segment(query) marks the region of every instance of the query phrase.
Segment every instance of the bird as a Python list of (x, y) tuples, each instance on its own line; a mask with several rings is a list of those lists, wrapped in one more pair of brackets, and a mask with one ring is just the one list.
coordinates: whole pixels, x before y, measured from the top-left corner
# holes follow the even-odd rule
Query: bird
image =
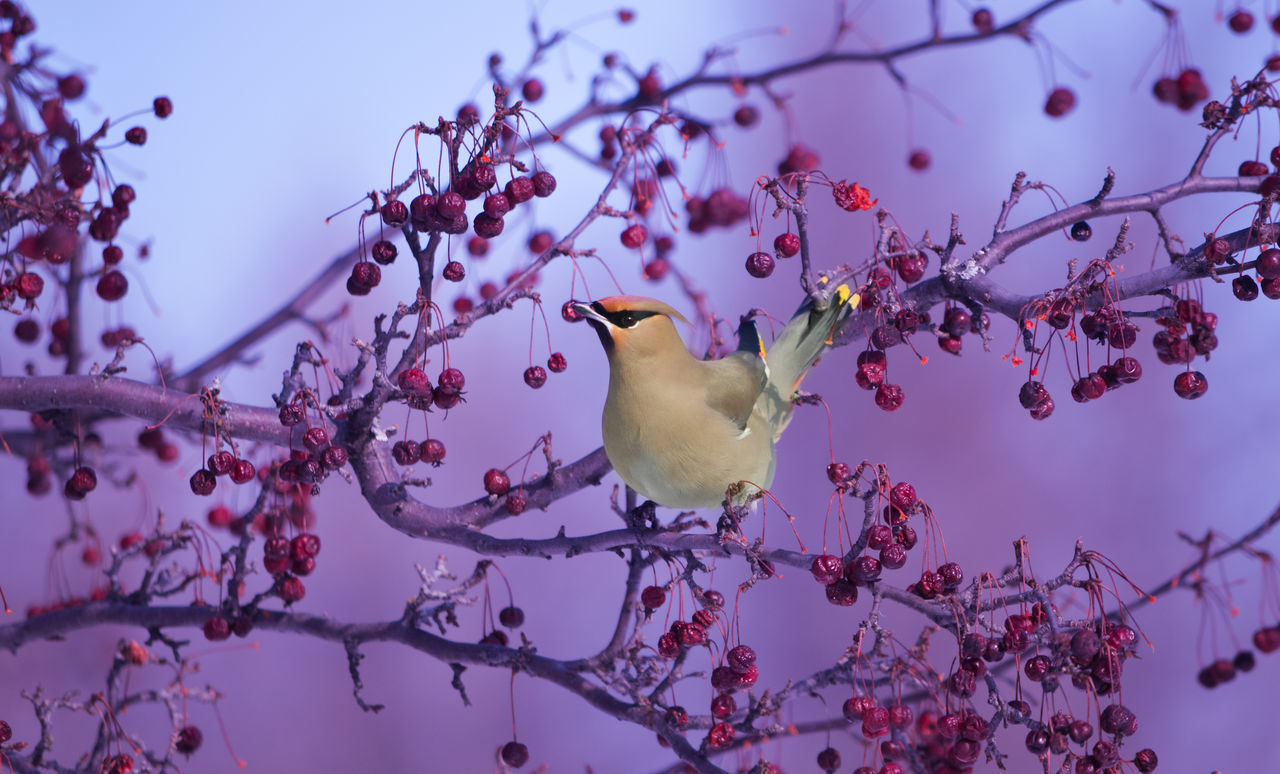
[(758, 498), (772, 483), (776, 467), (775, 444), (792, 417), (793, 399), (805, 375), (831, 343), (833, 334), (858, 305), (860, 296), (841, 284), (826, 304), (807, 299), (766, 351), (752, 315), (743, 316), (738, 329), (739, 349), (717, 360), (700, 360), (688, 351), (675, 326), (675, 320), (690, 324), (677, 310), (662, 301), (637, 295), (621, 295), (570, 304), (596, 331), (609, 361), (609, 384), (601, 421), (604, 448), (609, 461), (627, 486), (660, 506), (683, 509), (714, 508), (728, 502), (739, 504)]

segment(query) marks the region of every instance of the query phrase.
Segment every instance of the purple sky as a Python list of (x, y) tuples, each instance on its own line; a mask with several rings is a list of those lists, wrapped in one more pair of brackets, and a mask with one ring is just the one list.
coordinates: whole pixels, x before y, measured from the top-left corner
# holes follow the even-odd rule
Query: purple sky
[[(44, 7), (38, 39), (59, 49), (59, 68), (90, 68), (85, 126), (145, 106), (160, 92), (174, 98), (175, 116), (151, 127), (149, 145), (112, 154), (115, 170), (139, 190), (127, 233), (154, 246), (121, 315), (180, 369), (231, 338), (354, 241), (356, 217), (323, 218), (386, 182), (399, 132), (485, 95), (484, 62), (492, 49), (519, 63), (528, 52), (527, 9), (373, 3), (364, 14), (336, 2), (306, 12), (264, 4), (248, 14), (180, 7)], [(1056, 574), (1078, 538), (1113, 559), (1138, 585), (1154, 587), (1194, 557), (1176, 533), (1240, 535), (1274, 508), (1278, 303), (1237, 303), (1226, 287), (1203, 286), (1222, 344), (1202, 369), (1212, 386), (1199, 402), (1180, 401), (1170, 387), (1176, 370), (1155, 361), (1145, 320), (1137, 349), (1144, 379), (1089, 405), (1073, 404), (1059, 358), (1048, 369), (1058, 413), (1034, 423), (1014, 400), (1024, 376), (999, 357), (1015, 345), (1014, 323), (997, 319), (990, 353), (968, 336), (962, 358), (950, 358), (921, 336), (922, 367), (901, 347), (890, 354), (891, 374), (908, 394), (902, 410), (886, 415), (852, 381), (854, 351), (832, 353), (805, 385), (831, 402), (837, 458), (886, 462), (894, 478), (912, 482), (938, 515), (950, 557), (972, 574), (1005, 566), (1014, 540), (1026, 535), (1039, 573)], [(753, 132), (726, 127), (724, 152), (704, 176), (697, 151), (681, 167), (694, 190), (727, 183), (744, 193), (756, 175), (771, 173), (788, 136), (820, 151), (824, 171), (866, 185), (909, 233), (943, 236), (954, 211), (973, 250), (983, 242), (1016, 171), (1050, 184), (1072, 203), (1092, 197), (1110, 166), (1124, 195), (1168, 184), (1185, 173), (1204, 135), (1195, 118), (1151, 99), (1167, 28), (1145, 3), (1074, 2), (1044, 19), (1036, 47), (1012, 39), (921, 55), (900, 64), (915, 89), (908, 100), (879, 67), (829, 69), (777, 85), (792, 97), (790, 126), (771, 111)], [(376, 717), (355, 707), (341, 648), (297, 637), (258, 635), (256, 648), (205, 647), (193, 685), (218, 687), (228, 734), (249, 772), (318, 770), (487, 771), (510, 731), (506, 673), (471, 668), (465, 678), (474, 706), (462, 708), (446, 667), (398, 646), (369, 647), (363, 670), (367, 698), (389, 707)], [(527, 362), (529, 306), (479, 324), (450, 351), (468, 378), (468, 405), (432, 426), (449, 447), (449, 464), (433, 474), (432, 502), (452, 503), (478, 496), (481, 472), (519, 457), (547, 429), (566, 462), (596, 448), (607, 371), (595, 337), (553, 314), (570, 293), (567, 266), (553, 266), (542, 279), (554, 347), (567, 355), (570, 369), (534, 393), (519, 381)], [(1280, 662), (1264, 656), (1254, 672), (1210, 693), (1195, 685), (1195, 672), (1213, 653), (1212, 636), (1196, 651), (1204, 608), (1184, 592), (1144, 610), (1138, 620), (1152, 644), (1125, 671), (1124, 700), (1140, 717), (1135, 747), (1154, 746), (1168, 771), (1269, 771), (1280, 766), (1271, 732), (1270, 693)], [(780, 3), (644, 3), (630, 28), (601, 16), (540, 65), (548, 96), (537, 109), (550, 120), (577, 106), (602, 51), (621, 50), (640, 71), (654, 61), (668, 78), (695, 66), (708, 43), (731, 41), (743, 71), (813, 52), (829, 41), (831, 12), (824, 2), (789, 17)], [(351, 487), (331, 478), (317, 509), (325, 548), (301, 609), (353, 622), (394, 618), (417, 589), (414, 567), (446, 552), (454, 572), (469, 573), (474, 555), (401, 537), (371, 515)], [(609, 636), (622, 590), (623, 564), (610, 554), (562, 560), (502, 560), (540, 653), (564, 658), (595, 651)], [(866, 608), (833, 608), (807, 574), (794, 570), (742, 598), (742, 637), (760, 653), (761, 685), (779, 686), (838, 659)], [(520, 738), (550, 771), (652, 771), (672, 760), (647, 731), (601, 716), (561, 689), (520, 676), (515, 683)], [(0, 658), (0, 715), (28, 740), (36, 729), (19, 689), (98, 691), (117, 638), (140, 633), (97, 628)], [(800, 296), (793, 264), (761, 283), (740, 269), (755, 243), (742, 228), (701, 239), (679, 236), (675, 260), (730, 318), (755, 305), (786, 316)], [(0, 549), (0, 582), (17, 610), (50, 597), (45, 547), (66, 523), (63, 502), (10, 497)], [(148, 477), (147, 491), (103, 489), (82, 506), (108, 537), (165, 516), (201, 520), (209, 504), (186, 491), (199, 447), (185, 444), (180, 465), (161, 468), (131, 455)], [(826, 506), (827, 418), (802, 409), (782, 441), (776, 488), (808, 544), (818, 545)], [(574, 223), (605, 181), (563, 151), (544, 156), (561, 188), (484, 261), (469, 265), (468, 291), (528, 260), (521, 235)], [(1209, 3), (1184, 3), (1186, 45), (1216, 97), (1276, 49), (1266, 24), (1239, 38), (1213, 17)], [(1120, 223), (1102, 219), (1087, 245), (1052, 237), (1018, 252), (996, 277), (1010, 288), (1033, 293), (1061, 285), (1067, 260), (1100, 257)], [(615, 526), (605, 485), (495, 529), (501, 535), (581, 534)], [(259, 364), (223, 375), (228, 398), (265, 406), (296, 340), (313, 333), (295, 325), (261, 348)], [(372, 315), (412, 296), (412, 271), (402, 263), (384, 270), (384, 284), (337, 326), (325, 353), (346, 365), (351, 336), (370, 337)], [(818, 209), (816, 253), (825, 265), (865, 260), (872, 247), (872, 216)], [(675, 282), (645, 283), (608, 222), (587, 232), (627, 291), (655, 295), (690, 311)], [(860, 19), (868, 40), (880, 45), (919, 37), (923, 3), (879, 2)], [(1219, 196), (1179, 202), (1166, 216), (1191, 246), (1246, 198)], [(1243, 645), (1258, 624), (1259, 564), (1237, 559), (1222, 569), (1240, 611), (1233, 633)], [(1220, 147), (1207, 173), (1223, 175), (1279, 140), (1270, 116)], [(211, 710), (196, 704), (191, 713), (207, 742), (184, 772), (229, 770)], [(1161, 261), (1150, 220), (1135, 219), (1127, 272)], [(789, 770), (809, 771), (822, 739), (766, 747)], [(1056, 122), (1041, 112), (1047, 81), (1075, 89), (1077, 109)], [(164, 718), (149, 708), (124, 719), (153, 743), (164, 740)], [(727, 115), (735, 99), (708, 91), (683, 102), (705, 116)], [(70, 761), (88, 725), (66, 717), (57, 746)], [(1029, 193), (1011, 219), (1017, 224), (1051, 211), (1049, 197)], [(571, 4), (549, 3), (540, 14), (545, 30), (577, 21)], [(925, 174), (907, 169), (908, 132), (935, 160)], [(702, 712), (712, 695), (704, 680), (681, 686), (681, 701)], [(0, 368), (12, 375), (30, 355), (0, 340)], [(899, 613), (892, 624), (901, 640), (913, 641), (920, 621)], [(795, 720), (822, 717), (823, 705), (807, 698), (792, 705)], [(71, 557), (64, 574), (80, 593), (92, 576)], [(465, 610), (460, 640), (480, 638), (479, 610)], [(849, 768), (862, 756), (856, 739), (833, 737)], [(612, 285), (599, 266), (586, 267), (593, 292), (607, 296)], [(1017, 771), (1030, 767), (1018, 734), (1005, 743)], [(716, 580), (727, 593), (744, 571), (730, 562)], [(337, 290), (315, 306), (322, 317), (350, 299)], [(967, 11), (947, 2), (948, 29), (964, 30)], [(792, 548), (785, 523), (772, 521), (770, 539)], [(20, 491), (22, 466), (11, 461), (0, 472)], [(1030, 4), (993, 3), (999, 21)], [(243, 507), (247, 493), (221, 489), (217, 498)], [(541, 321), (535, 326), (535, 360), (546, 357)], [(144, 378), (150, 364), (135, 355), (129, 375)], [(583, 130), (578, 147), (593, 150), (595, 125)], [(1036, 63), (1057, 51), (1052, 80)], [(1237, 649), (1219, 624), (1218, 650)], [(0, 428), (23, 427), (26, 418), (6, 415)]]

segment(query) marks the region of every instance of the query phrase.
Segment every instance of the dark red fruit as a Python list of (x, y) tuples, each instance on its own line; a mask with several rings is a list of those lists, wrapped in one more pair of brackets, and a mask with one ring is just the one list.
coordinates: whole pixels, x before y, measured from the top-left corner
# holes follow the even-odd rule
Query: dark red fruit
[(1264, 163), (1254, 160), (1246, 160), (1239, 165), (1238, 170), (1238, 175), (1242, 177), (1255, 177), (1264, 176), (1269, 173), (1269, 169)]
[(733, 120), (738, 126), (746, 128), (755, 125), (759, 119), (759, 110), (750, 104), (738, 106), (733, 115)]
[(544, 94), (544, 85), (539, 79), (531, 78), (523, 83), (521, 90), (522, 98), (527, 102), (534, 103), (540, 100)]
[(544, 170), (535, 173), (532, 177), (532, 183), (534, 187), (535, 196), (542, 198), (548, 197), (556, 190), (557, 184), (556, 178), (550, 173)]
[(826, 473), (829, 480), (832, 484), (839, 485), (851, 476), (851, 471), (848, 465), (842, 462), (836, 462), (828, 465), (826, 469)]
[(237, 484), (242, 484), (246, 483), (254, 478), (256, 474), (256, 469), (252, 462), (244, 459), (237, 459), (234, 464), (229, 474), (231, 480)]
[(974, 27), (978, 32), (986, 34), (994, 31), (994, 20), (992, 12), (985, 7), (974, 10), (971, 16), (971, 21)]
[(546, 369), (540, 366), (531, 366), (524, 371), (523, 378), (526, 384), (532, 388), (537, 389), (542, 387), (545, 383), (547, 379)]
[(525, 619), (524, 614), (521, 608), (514, 606), (509, 606), (502, 609), (499, 613), (498, 618), (500, 623), (504, 626), (511, 629), (516, 629), (523, 625)]
[(647, 608), (652, 610), (660, 608), (666, 601), (666, 592), (661, 586), (651, 585), (646, 587), (642, 590), (640, 598), (643, 605)]
[(212, 641), (220, 641), (228, 639), (231, 633), (229, 622), (224, 618), (220, 616), (216, 616), (209, 619), (203, 626), (203, 633), (207, 640)]
[(843, 571), (843, 563), (840, 557), (828, 554), (821, 554), (813, 558), (810, 567), (810, 571), (815, 580), (827, 587), (841, 578)]
[(637, 249), (643, 244), (647, 236), (647, 231), (643, 225), (639, 224), (632, 224), (625, 229), (621, 234), (620, 239), (623, 246), (632, 249)]
[(1185, 399), (1195, 399), (1204, 395), (1208, 389), (1207, 380), (1200, 371), (1186, 371), (1178, 374), (1174, 381), (1174, 390), (1177, 395)]
[(798, 235), (790, 232), (786, 232), (777, 236), (774, 241), (774, 248), (779, 257), (787, 258), (792, 257), (800, 251), (801, 243)]
[(1230, 29), (1237, 34), (1243, 34), (1249, 32), (1252, 28), (1254, 24), (1254, 15), (1245, 9), (1238, 9), (1228, 16), (1227, 22)]
[(504, 188), (504, 192), (513, 204), (520, 204), (530, 200), (535, 194), (534, 182), (528, 177), (520, 176), (510, 180)]
[(908, 159), (908, 164), (909, 168), (915, 171), (925, 171), (931, 166), (931, 156), (927, 150), (921, 149), (915, 149), (910, 152)]
[(385, 203), (380, 210), (380, 214), (383, 221), (388, 227), (394, 228), (398, 228), (404, 225), (409, 219), (409, 209), (404, 203), (397, 200), (392, 200)]
[(192, 492), (198, 495), (205, 496), (211, 495), (216, 488), (216, 480), (214, 474), (207, 469), (201, 468), (192, 474), (189, 482)]
[(1064, 87), (1058, 87), (1051, 92), (1046, 101), (1044, 111), (1048, 116), (1056, 118), (1064, 116), (1074, 108), (1076, 101), (1076, 97), (1072, 91)]
[(857, 597), (857, 587), (850, 581), (840, 578), (826, 586), (826, 597), (830, 603), (840, 606), (850, 606), (856, 603)]
[(1259, 294), (1259, 287), (1255, 280), (1250, 275), (1241, 275), (1232, 280), (1232, 291), (1236, 298), (1243, 301), (1251, 301), (1256, 299)]
[(509, 477), (504, 471), (494, 468), (489, 470), (484, 475), (483, 480), (485, 491), (492, 495), (499, 496), (505, 495), (509, 491), (511, 486)]
[(203, 739), (203, 734), (196, 726), (190, 725), (186, 725), (181, 728), (174, 737), (174, 749), (188, 757), (201, 747)]
[(398, 250), (394, 244), (387, 240), (380, 240), (374, 243), (371, 252), (373, 258), (378, 264), (387, 265), (393, 262), (396, 258), (398, 254)]
[(166, 96), (158, 96), (153, 101), (153, 112), (159, 119), (164, 119), (173, 113), (173, 105), (171, 99)]
[(839, 752), (833, 748), (829, 747), (820, 751), (817, 756), (817, 764), (820, 769), (827, 772), (834, 772), (840, 768), (841, 760)]
[(766, 278), (772, 274), (775, 266), (775, 260), (771, 254), (764, 252), (754, 252), (749, 255), (746, 261), (746, 270), (752, 276), (758, 278)]
[(882, 383), (876, 387), (875, 398), (875, 402), (877, 406), (886, 411), (894, 411), (902, 406), (905, 398), (904, 392), (900, 386), (894, 384)]
[(147, 132), (145, 128), (140, 126), (134, 126), (125, 131), (125, 139), (127, 143), (140, 146), (145, 144), (147, 137)]
[(563, 373), (567, 368), (567, 361), (564, 355), (558, 351), (550, 355), (547, 362), (547, 369), (555, 373)]
[(527, 747), (523, 744), (516, 741), (510, 741), (503, 746), (501, 750), (501, 755), (502, 759), (507, 765), (518, 768), (524, 765), (529, 760), (529, 753)]
[(455, 261), (449, 261), (444, 268), (441, 275), (447, 280), (453, 282), (461, 282), (465, 277), (465, 268), (462, 263)]
[(444, 444), (440, 441), (436, 439), (428, 439), (421, 444), (419, 451), (421, 460), (434, 466), (439, 467), (446, 455), (446, 450)]

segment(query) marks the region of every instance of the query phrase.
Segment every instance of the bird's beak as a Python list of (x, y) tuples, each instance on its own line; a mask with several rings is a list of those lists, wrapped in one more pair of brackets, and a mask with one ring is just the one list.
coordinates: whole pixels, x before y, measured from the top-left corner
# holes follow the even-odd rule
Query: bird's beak
[(589, 305), (581, 302), (574, 302), (571, 308), (583, 316), (583, 318), (589, 322), (593, 322), (607, 326), (611, 326), (608, 320)]

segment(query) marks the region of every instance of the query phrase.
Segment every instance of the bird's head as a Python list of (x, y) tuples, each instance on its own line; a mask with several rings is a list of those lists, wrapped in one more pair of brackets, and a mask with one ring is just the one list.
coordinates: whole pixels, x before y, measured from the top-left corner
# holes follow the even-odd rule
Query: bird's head
[(680, 313), (666, 303), (648, 297), (629, 295), (620, 295), (600, 299), (590, 303), (574, 303), (572, 308), (584, 317), (597, 333), (606, 351), (611, 358), (620, 353), (633, 354), (660, 352), (664, 348), (674, 346), (687, 353), (672, 320), (689, 323)]

